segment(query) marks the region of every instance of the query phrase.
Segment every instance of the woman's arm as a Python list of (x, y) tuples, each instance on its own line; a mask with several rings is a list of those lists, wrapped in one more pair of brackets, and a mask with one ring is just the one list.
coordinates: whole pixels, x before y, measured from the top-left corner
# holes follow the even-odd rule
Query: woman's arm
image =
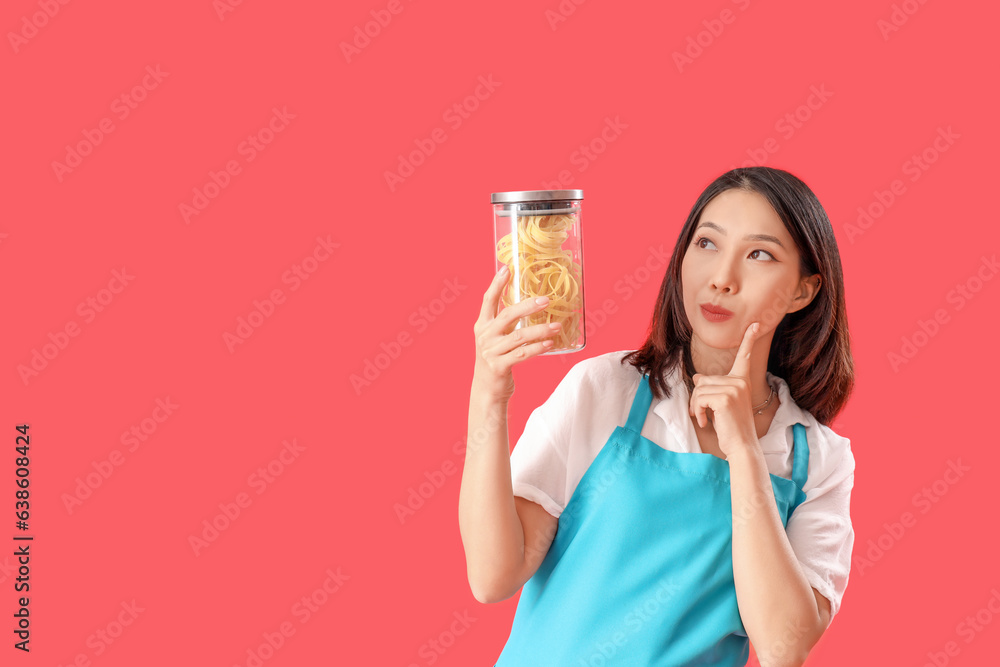
[(509, 279), (509, 271), (501, 269), (484, 295), (482, 310), (474, 328), (476, 340), (476, 360), (471, 388), (467, 445), (459, 499), (459, 526), (467, 560), (467, 574), (474, 597), (481, 602), (499, 601), (514, 594), (537, 567), (537, 553), (547, 551), (551, 537), (537, 527), (547, 528), (550, 522), (522, 503), (530, 522), (523, 526), (513, 494), (507, 419), (508, 402), (514, 391), (512, 367), (541, 353), (552, 345), (551, 338), (559, 333), (560, 325), (540, 324), (518, 329), (514, 326), (519, 319), (544, 309), (548, 299), (528, 299), (512, 305), (497, 313), (501, 291)]
[(473, 594), (479, 602), (489, 602), (511, 573), (520, 568), (523, 550), (523, 530), (515, 509), (511, 478), (507, 426), (507, 402), (480, 392), (474, 385), (470, 401), (467, 445), (459, 499), (459, 523), (461, 536), (466, 553), (468, 577)]
[(830, 621), (829, 603), (811, 587), (790, 545), (777, 508), (766, 462), (757, 442), (756, 446), (739, 447), (730, 458), (733, 528), (733, 566), (739, 611), (749, 638), (762, 667), (801, 667), (810, 651), (825, 631)]

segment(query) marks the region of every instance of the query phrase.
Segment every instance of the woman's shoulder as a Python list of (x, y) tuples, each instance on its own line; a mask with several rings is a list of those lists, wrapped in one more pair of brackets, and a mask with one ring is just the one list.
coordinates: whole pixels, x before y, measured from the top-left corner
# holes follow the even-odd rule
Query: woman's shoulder
[(584, 434), (582, 442), (591, 443), (595, 437), (603, 443), (614, 429), (627, 417), (630, 405), (636, 393), (641, 376), (635, 368), (622, 360), (629, 350), (604, 353), (582, 359), (574, 364), (559, 383), (549, 400), (540, 408), (541, 416), (551, 426), (551, 431)]
[(850, 438), (837, 432), (833, 426), (819, 422), (812, 413), (798, 406), (791, 394), (787, 382), (769, 372), (768, 376), (779, 383), (779, 393), (782, 403), (779, 408), (780, 421), (788, 424), (801, 423), (805, 428), (811, 454), (818, 456), (823, 468), (828, 472), (843, 465), (853, 471), (854, 461)]
[(832, 462), (836, 462), (837, 466), (853, 472), (855, 465), (855, 461), (851, 446), (850, 438), (838, 433), (831, 427), (814, 420), (815, 431), (819, 434), (821, 446), (827, 450), (827, 455)]
[(579, 361), (570, 370), (566, 377), (572, 376), (575, 381), (603, 390), (615, 390), (636, 384), (641, 377), (635, 367), (626, 362), (622, 364), (622, 358), (634, 350), (621, 350), (593, 356)]
[(634, 395), (641, 377), (636, 369), (628, 363), (622, 363), (623, 356), (631, 352), (626, 350), (606, 353), (582, 359), (574, 364), (559, 383), (553, 393), (553, 399), (562, 406), (572, 406), (579, 411), (595, 410), (600, 415), (617, 415), (614, 411), (620, 401), (631, 401), (630, 397)]

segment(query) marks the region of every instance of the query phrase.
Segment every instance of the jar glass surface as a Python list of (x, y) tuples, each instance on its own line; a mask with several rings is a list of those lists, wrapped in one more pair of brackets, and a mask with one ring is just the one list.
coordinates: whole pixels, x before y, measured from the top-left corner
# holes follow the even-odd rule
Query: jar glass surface
[[(586, 345), (583, 258), (582, 213), (582, 191), (531, 191), (493, 194), (496, 271), (506, 264), (511, 275), (501, 295), (500, 309), (541, 296), (550, 298), (546, 307), (518, 320), (514, 329), (559, 321), (561, 328), (551, 339), (554, 344), (543, 355), (560, 354), (582, 350)], [(579, 194), (577, 199), (550, 199), (568, 193)]]

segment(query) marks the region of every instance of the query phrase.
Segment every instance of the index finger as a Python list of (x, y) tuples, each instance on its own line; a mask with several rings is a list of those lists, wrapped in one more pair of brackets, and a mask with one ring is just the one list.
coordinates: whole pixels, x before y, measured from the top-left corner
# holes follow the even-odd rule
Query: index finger
[(497, 313), (497, 307), (500, 295), (504, 284), (509, 276), (509, 269), (505, 264), (495, 275), (493, 280), (485, 293), (481, 311), (480, 318), (483, 322), (487, 322), (493, 319)]
[(744, 334), (744, 337), (739, 348), (731, 370), (728, 375), (739, 377), (748, 377), (750, 369), (750, 355), (759, 330), (759, 323), (755, 322), (750, 324)]

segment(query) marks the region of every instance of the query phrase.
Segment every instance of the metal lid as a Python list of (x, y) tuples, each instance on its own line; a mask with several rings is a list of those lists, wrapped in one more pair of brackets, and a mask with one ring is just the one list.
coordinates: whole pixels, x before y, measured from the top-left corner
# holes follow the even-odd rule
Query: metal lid
[(568, 189), (566, 190), (543, 190), (517, 191), (494, 193), (491, 194), (491, 204), (504, 203), (539, 202), (574, 200), (582, 200), (584, 197), (582, 189)]

